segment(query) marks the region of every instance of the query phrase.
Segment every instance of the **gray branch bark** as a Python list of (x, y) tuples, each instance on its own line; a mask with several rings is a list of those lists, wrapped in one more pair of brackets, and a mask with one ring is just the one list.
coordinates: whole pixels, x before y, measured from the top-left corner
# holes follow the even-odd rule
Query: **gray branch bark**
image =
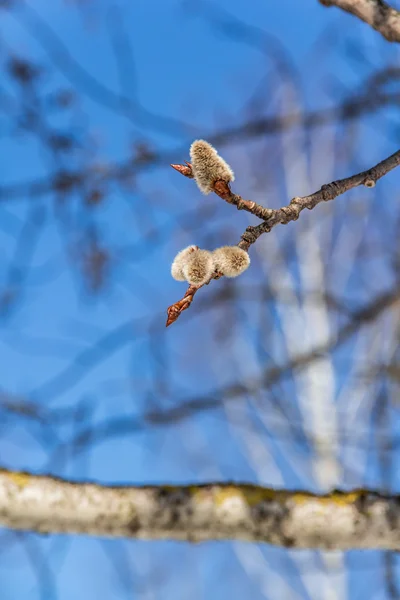
[(242, 241), (237, 245), (247, 250), (250, 245), (254, 243), (263, 234), (270, 231), (274, 226), (281, 223), (285, 224), (298, 219), (301, 212), (305, 209), (311, 210), (320, 203), (332, 200), (350, 190), (356, 187), (363, 185), (368, 188), (374, 187), (377, 181), (383, 177), (396, 167), (400, 165), (400, 149), (398, 151), (371, 168), (367, 170), (343, 179), (337, 180), (322, 186), (318, 191), (303, 197), (296, 197), (291, 200), (290, 204), (279, 209), (271, 209), (265, 208), (250, 201), (243, 201), (240, 196), (232, 194), (233, 197), (239, 199), (234, 203), (238, 204), (239, 200), (246, 205), (238, 207), (249, 211), (265, 221), (257, 226), (249, 226), (241, 237)]
[(336, 6), (351, 14), (356, 16), (371, 26), (390, 42), (400, 42), (400, 12), (392, 8), (383, 0), (319, 0), (325, 6)]
[(43, 533), (75, 533), (88, 535), (145, 539), (169, 539), (189, 541), (232, 539), (268, 543), (286, 547), (343, 550), (355, 548), (400, 549), (400, 497), (383, 496), (371, 491), (335, 492), (322, 496), (296, 491), (281, 491), (244, 484), (224, 484), (212, 483), (203, 485), (179, 486), (108, 487), (92, 483), (75, 483), (48, 476), (39, 476), (0, 470), (0, 525), (11, 529), (36, 531)]

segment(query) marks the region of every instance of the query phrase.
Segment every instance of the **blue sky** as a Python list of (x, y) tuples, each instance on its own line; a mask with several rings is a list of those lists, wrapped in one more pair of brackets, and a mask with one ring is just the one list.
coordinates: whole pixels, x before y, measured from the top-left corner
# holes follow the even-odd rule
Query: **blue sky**
[[(169, 409), (176, 399), (199, 398), (230, 383), (236, 375), (237, 341), (230, 339), (219, 316), (205, 320), (195, 306), (173, 327), (164, 331), (165, 308), (183, 294), (183, 287), (170, 279), (169, 266), (175, 253), (186, 244), (223, 239), (232, 244), (250, 220), (224, 205), (214, 208), (211, 199), (201, 197), (191, 181), (181, 178), (167, 166), (142, 172), (131, 187), (109, 186), (105, 200), (92, 214), (76, 196), (67, 207), (51, 194), (35, 199), (24, 194), (0, 205), (0, 246), (5, 261), (1, 273), (3, 287), (24, 226), (37, 206), (47, 213), (35, 251), (22, 259), (31, 261), (14, 308), (1, 322), (0, 361), (3, 367), (1, 387), (9, 393), (27, 398), (40, 407), (74, 410), (75, 418), (61, 422), (54, 437), (39, 425), (3, 425), (0, 449), (2, 466), (117, 483), (187, 482), (214, 479), (258, 480), (232, 434), (231, 425), (217, 412), (200, 412), (193, 423), (184, 420), (169, 427), (144, 426), (140, 416), (151, 407)], [(61, 159), (64, 168), (76, 169), (125, 161), (134, 143), (146, 141), (150, 148), (171, 153), (177, 163), (187, 159), (192, 138), (240, 124), (256, 91), (265, 87), (253, 110), (272, 115), (283, 103), (281, 92), (273, 87), (285, 63), (296, 71), (300, 96), (306, 108), (327, 106), (358, 86), (374, 66), (399, 53), (363, 24), (335, 9), (326, 10), (317, 1), (225, 0), (207, 4), (173, 1), (82, 2), (41, 0), (2, 15), (2, 52), (32, 59), (43, 66), (43, 90), (78, 88), (79, 98), (67, 114), (47, 114), (49, 125), (62, 130), (72, 127), (83, 147), (72, 156)], [(212, 543), (196, 546), (172, 543), (142, 543), (71, 538), (44, 539), (30, 534), (23, 543), (18, 537), (4, 537), (1, 557), (8, 556), (0, 570), (1, 600), (36, 598), (209, 598), (277, 597), (274, 576), (280, 572), (296, 598), (308, 598), (301, 576), (303, 565), (309, 589), (318, 589), (321, 574), (320, 557), (311, 552), (295, 553), (254, 545), (267, 562), (247, 574), (230, 543)], [(33, 136), (11, 128), (9, 115), (0, 115), (1, 187), (46, 176), (59, 167)], [(272, 436), (261, 482), (279, 486), (275, 462), (287, 487), (313, 487), (305, 448), (288, 439), (285, 453)], [(111, 250), (112, 277), (99, 296), (89, 295), (74, 261), (85, 233), (94, 229)], [(358, 139), (373, 135), (373, 148), (363, 145), (354, 155), (361, 169), (396, 150), (387, 134), (397, 116), (388, 110), (385, 131), (375, 134), (372, 120), (363, 125)], [(115, 94), (131, 95), (140, 105), (131, 120), (95, 100), (86, 72)], [(248, 174), (253, 155), (235, 143), (224, 152), (237, 166), (237, 185), (252, 187)], [(349, 599), (365, 593), (363, 580), (371, 585), (382, 558), (370, 552), (371, 576), (357, 570), (348, 576)], [(251, 313), (237, 308), (238, 332), (249, 341), (249, 355), (257, 354), (257, 330)], [(279, 141), (260, 140), (268, 164), (259, 168), (280, 177), (282, 148)], [(87, 421), (99, 439), (92, 448), (71, 449), (67, 442), (86, 427)], [(220, 326), (224, 356), (211, 354), (211, 329)], [(266, 197), (277, 204), (287, 190), (274, 181)], [(262, 355), (266, 363), (282, 360), (286, 349), (277, 343), (274, 351)], [(242, 21), (250, 27), (247, 40), (228, 39)], [(105, 424), (114, 419), (122, 434), (101, 437)], [(191, 207), (198, 221), (188, 227), (179, 221)], [(259, 375), (258, 362), (249, 360), (243, 375)], [(1, 88), (19, 96), (4, 72)], [(123, 62), (118, 63), (112, 44), (122, 44)], [(305, 471), (297, 471), (290, 459), (298, 454)], [(134, 435), (127, 425), (137, 419), (139, 425)], [(265, 52), (259, 42), (267, 33), (268, 46)], [(124, 39), (129, 39), (131, 58), (125, 53)], [(71, 69), (70, 56), (80, 65)], [(351, 50), (357, 42), (360, 55)], [(254, 272), (245, 281), (253, 284)], [(248, 410), (255, 422), (255, 408)]]

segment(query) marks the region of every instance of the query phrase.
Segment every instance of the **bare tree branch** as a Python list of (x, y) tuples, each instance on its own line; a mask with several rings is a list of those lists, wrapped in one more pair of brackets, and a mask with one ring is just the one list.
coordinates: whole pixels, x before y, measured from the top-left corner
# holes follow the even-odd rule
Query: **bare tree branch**
[(184, 486), (156, 486), (108, 487), (90, 483), (76, 483), (50, 477), (0, 470), (0, 521), (3, 526), (18, 530), (32, 530), (44, 533), (79, 533), (89, 535), (146, 539), (173, 539), (185, 541), (200, 541), (222, 539), (233, 539), (265, 542), (284, 547), (335, 549), (368, 548), (400, 549), (400, 510), (399, 497), (381, 495), (372, 491), (332, 492), (323, 496), (297, 491), (282, 491), (246, 484), (218, 483)]
[(392, 8), (383, 0), (320, 0), (320, 3), (326, 6), (336, 6), (356, 16), (371, 26), (390, 42), (400, 42), (400, 12)]
[[(285, 224), (298, 219), (301, 212), (306, 208), (310, 210), (322, 202), (331, 200), (348, 191), (361, 185), (371, 188), (375, 186), (377, 181), (400, 164), (400, 150), (399, 150), (373, 167), (367, 170), (346, 178), (334, 181), (324, 185), (316, 192), (307, 196), (293, 198), (289, 204), (279, 209), (269, 209), (258, 204), (253, 201), (245, 200), (239, 195), (232, 193), (228, 185), (222, 180), (214, 182), (214, 192), (227, 202), (236, 206), (238, 210), (245, 210), (264, 221), (256, 227), (248, 226), (242, 236), (238, 246), (247, 251), (252, 244), (263, 234), (269, 232), (277, 224)], [(182, 312), (190, 306), (195, 294), (202, 286), (197, 286), (190, 285), (183, 298), (169, 307), (167, 311), (167, 327), (176, 321)], [(185, 177), (193, 178), (191, 163), (184, 165), (170, 165)], [(220, 278), (222, 274), (215, 274), (214, 279)]]

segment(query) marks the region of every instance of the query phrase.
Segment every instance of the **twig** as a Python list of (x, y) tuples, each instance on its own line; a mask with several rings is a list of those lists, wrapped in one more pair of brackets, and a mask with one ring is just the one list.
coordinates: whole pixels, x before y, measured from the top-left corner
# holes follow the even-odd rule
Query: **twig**
[(368, 24), (381, 34), (385, 39), (391, 42), (400, 42), (400, 12), (391, 7), (383, 0), (318, 0), (325, 6), (336, 6), (351, 14), (356, 16)]
[(181, 300), (170, 306), (167, 310), (167, 318), (166, 327), (167, 327), (177, 320), (181, 313), (188, 308), (193, 300), (195, 294), (199, 288), (194, 286), (189, 286), (184, 296)]
[[(334, 181), (321, 187), (319, 191), (307, 196), (293, 198), (288, 205), (278, 209), (270, 209), (249, 200), (245, 200), (239, 195), (233, 193), (224, 181), (218, 181), (214, 183), (214, 192), (225, 201), (236, 206), (238, 210), (245, 210), (264, 221), (257, 226), (249, 226), (242, 235), (238, 246), (247, 251), (252, 244), (263, 234), (269, 232), (276, 224), (285, 224), (298, 219), (301, 212), (306, 208), (310, 210), (320, 203), (332, 200), (353, 188), (363, 185), (369, 188), (374, 187), (377, 181), (400, 164), (400, 150), (399, 150), (370, 169), (346, 178)], [(181, 313), (189, 307), (195, 294), (202, 286), (196, 287), (190, 286), (183, 298), (167, 309), (168, 317), (166, 325), (167, 327), (177, 320)], [(186, 165), (171, 164), (173, 168), (186, 177), (193, 178), (191, 164), (186, 162)], [(221, 278), (220, 274), (213, 276), (213, 279)]]

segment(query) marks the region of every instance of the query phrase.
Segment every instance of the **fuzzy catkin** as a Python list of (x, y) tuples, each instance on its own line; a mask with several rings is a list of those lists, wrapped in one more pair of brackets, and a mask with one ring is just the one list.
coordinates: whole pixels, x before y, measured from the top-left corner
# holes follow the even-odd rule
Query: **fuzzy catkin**
[(190, 147), (190, 154), (193, 174), (196, 182), (201, 192), (207, 195), (213, 190), (214, 183), (218, 180), (222, 180), (228, 183), (234, 180), (234, 174), (232, 170), (222, 157), (219, 156), (215, 148), (210, 144), (204, 140), (195, 140)]
[(225, 246), (217, 249), (212, 253), (215, 270), (220, 272), (227, 277), (236, 277), (245, 271), (250, 266), (250, 258), (247, 252), (236, 246)]
[(178, 281), (185, 281), (186, 279), (183, 273), (183, 268), (187, 261), (191, 253), (192, 253), (199, 248), (195, 245), (190, 245), (179, 252), (175, 257), (172, 263), (171, 268), (171, 274), (174, 279)]
[(185, 278), (191, 285), (197, 285), (195, 286), (203, 285), (212, 275), (214, 271), (214, 263), (212, 253), (205, 250), (196, 250), (188, 256), (187, 262), (184, 265), (182, 270)]

